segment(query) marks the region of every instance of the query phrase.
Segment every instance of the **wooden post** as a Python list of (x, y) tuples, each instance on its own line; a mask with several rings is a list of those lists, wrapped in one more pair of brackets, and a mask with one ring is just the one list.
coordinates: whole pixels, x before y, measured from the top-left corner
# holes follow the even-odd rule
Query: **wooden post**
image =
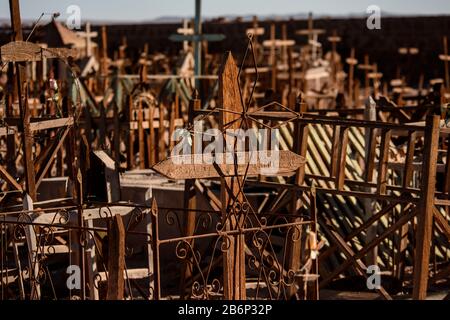
[(107, 106), (105, 100), (103, 100), (98, 106), (100, 110), (99, 121), (98, 127), (99, 131), (98, 146), (102, 149), (106, 147), (106, 130), (107, 126), (106, 111)]
[(145, 150), (145, 140), (143, 124), (143, 117), (144, 119), (142, 104), (142, 100), (138, 97), (138, 132), (139, 152), (139, 163), (140, 169), (145, 169), (145, 157), (146, 159)]
[(333, 35), (330, 37), (328, 37), (328, 41), (331, 42), (332, 46), (331, 64), (332, 70), (332, 78), (335, 83), (336, 81), (336, 77), (337, 73), (338, 65), (336, 62), (337, 54), (337, 43), (341, 41), (341, 38), (337, 36), (337, 31), (335, 30), (333, 30)]
[(447, 36), (444, 36), (443, 38), (444, 56), (444, 70), (445, 74), (444, 76), (446, 89), (447, 91), (450, 90), (450, 82), (449, 67), (448, 63), (450, 59), (448, 52), (448, 49)]
[(101, 31), (102, 48), (101, 61), (101, 75), (103, 78), (101, 82), (102, 84), (103, 92), (105, 92), (108, 86), (108, 78), (107, 80), (108, 72), (108, 63), (107, 42), (107, 37), (106, 26), (102, 26)]
[(160, 267), (159, 244), (159, 232), (158, 209), (155, 197), (153, 198), (151, 207), (152, 221), (152, 236), (153, 258), (153, 267), (154, 275), (153, 273), (154, 296), (154, 300), (159, 300), (161, 296), (160, 287)]
[(272, 22), (270, 26), (270, 36), (271, 44), (270, 48), (269, 65), (272, 66), (275, 64), (276, 56), (275, 57), (276, 51), (275, 53), (276, 48), (275, 45), (276, 31), (276, 27), (274, 22)]
[[(93, 234), (89, 233), (88, 234), (87, 249), (85, 250), (86, 254), (86, 262), (88, 270), (89, 295), (91, 300), (99, 300), (99, 296), (98, 283), (96, 285), (96, 281), (95, 277), (98, 272), (96, 257), (96, 247), (95, 240)], [(94, 223), (92, 219), (87, 221), (87, 228), (94, 228)]]
[[(77, 212), (78, 214), (77, 225), (80, 229), (70, 230), (69, 235), (73, 240), (70, 254), (73, 264), (78, 264), (81, 271), (81, 284), (80, 295), (81, 299), (85, 299), (86, 295), (85, 288), (85, 273), (86, 267), (85, 258), (86, 249), (78, 243), (81, 238), (87, 235), (83, 230), (84, 223), (82, 206), (83, 204), (83, 190), (82, 186), (83, 180), (81, 170), (85, 171), (88, 166), (85, 159), (88, 158), (90, 146), (90, 134), (91, 130), (89, 109), (85, 107), (86, 123), (86, 131), (85, 135), (77, 134), (80, 130), (76, 124), (70, 129), (66, 143), (66, 156), (69, 176), (72, 182), (72, 193), (74, 203), (78, 205)], [(69, 117), (73, 117), (74, 108), (72, 108), (72, 101), (74, 100), (73, 91), (69, 89), (69, 95), (64, 101), (63, 108)], [(96, 289), (91, 287), (91, 296), (95, 297)], [(94, 271), (95, 267), (93, 264), (88, 270)], [(75, 85), (71, 82), (69, 88)], [(94, 273), (90, 271), (89, 276)], [(81, 140), (79, 144), (76, 141)], [(91, 257), (93, 253), (90, 251)], [(87, 149), (84, 154), (85, 149)]]
[(349, 107), (353, 107), (355, 102), (354, 95), (354, 68), (358, 61), (355, 58), (355, 48), (352, 48), (351, 51), (350, 57), (346, 59), (347, 64), (349, 64), (348, 88)]
[[(118, 169), (120, 166), (120, 139), (123, 134), (121, 128), (119, 114), (120, 109), (124, 114), (125, 112), (125, 117), (128, 118), (127, 109), (123, 107), (123, 101), (124, 96), (123, 92), (122, 83), (119, 78), (122, 68), (117, 68), (114, 73), (116, 77), (115, 78), (113, 84), (114, 93), (113, 110), (113, 115), (114, 119), (113, 121), (114, 135), (114, 139), (113, 143), (114, 147), (114, 159)], [(105, 79), (104, 85), (106, 90), (108, 83), (107, 79), (108, 75), (108, 66), (106, 61), (105, 64)], [(104, 60), (107, 61), (107, 52), (105, 51), (105, 56)], [(106, 39), (106, 30), (105, 32), (105, 41)], [(125, 140), (127, 135), (124, 135)], [(106, 43), (105, 45), (105, 49), (106, 51)]]
[[(295, 123), (294, 128), (293, 151), (306, 158), (309, 128), (307, 124), (299, 124)], [(299, 241), (289, 241), (286, 249), (288, 256), (286, 270), (296, 272), (300, 269), (301, 263), (301, 249), (302, 245), (301, 240), (301, 234), (298, 234)], [(304, 219), (299, 216), (299, 211), (303, 205), (302, 197), (295, 191), (292, 192), (291, 206), (292, 216), (293, 214), (292, 222), (300, 222)], [(294, 184), (300, 186), (304, 184), (305, 166), (302, 166), (296, 170), (294, 180)], [(302, 96), (300, 95), (296, 99), (295, 110), (297, 112), (303, 112), (303, 104)], [(296, 295), (296, 289), (293, 285), (289, 290), (289, 297), (292, 297)], [(301, 232), (301, 225), (299, 225), (300, 230)]]
[[(369, 128), (365, 128), (365, 176), (367, 182), (372, 182), (373, 174), (375, 167), (376, 145), (376, 134), (375, 129)], [(364, 120), (369, 121), (376, 121), (376, 103), (370, 96), (366, 102), (364, 113)], [(363, 199), (364, 213), (366, 221), (372, 217), (373, 217), (374, 207), (371, 199)], [(367, 265), (377, 265), (378, 249), (376, 245), (367, 255)], [(377, 236), (378, 223), (374, 222), (367, 230), (367, 243), (369, 243)], [(372, 192), (372, 188), (368, 187), (365, 191)]]
[[(31, 284), (31, 289), (30, 300), (40, 300), (41, 294), (39, 280), (39, 271), (40, 269), (39, 260), (40, 262), (37, 244), (37, 239), (35, 231), (33, 225), (27, 225), (25, 229), (25, 233), (28, 250), (29, 268), (30, 272)], [(31, 218), (33, 215), (32, 211), (34, 210), (33, 201), (31, 197), (27, 194), (24, 194), (23, 207), (24, 210), (27, 211), (27, 215)]]
[(24, 89), (22, 86), (21, 79), (25, 78), (24, 77), (25, 66), (18, 63), (16, 64), (17, 70), (17, 75), (19, 98), (19, 107), (21, 111), (21, 118), (23, 121), (22, 135), (23, 151), (23, 158), (25, 171), (26, 181), (26, 188), (27, 192), (33, 200), (33, 201), (37, 201), (36, 195), (35, 176), (33, 160), (33, 134), (30, 128), (31, 118), (28, 102), (28, 90), (27, 86), (25, 82), (23, 83)]
[(292, 48), (288, 46), (287, 56), (288, 54), (288, 107), (291, 108), (295, 108), (296, 93), (294, 92), (295, 84), (294, 73), (295, 69), (294, 69), (292, 53)]
[[(400, 228), (399, 233), (398, 250), (396, 254), (394, 264), (395, 262), (394, 276), (401, 280), (403, 279), (405, 263), (405, 255), (407, 247), (408, 241), (408, 231), (409, 227), (408, 224), (405, 224)], [(412, 180), (413, 174), (413, 163), (414, 157), (415, 141), (417, 136), (417, 132), (413, 131), (409, 133), (408, 138), (407, 150), (405, 163), (405, 167), (403, 175), (403, 188), (408, 188)], [(401, 212), (404, 212), (407, 206), (406, 204), (402, 204), (402, 208)]]
[[(387, 188), (387, 183), (388, 175), (387, 175), (389, 155), (389, 150), (391, 139), (392, 134), (392, 130), (388, 129), (383, 129), (380, 137), (381, 141), (379, 161), (378, 169), (377, 184), (377, 194), (385, 195)], [(372, 251), (367, 255), (368, 264), (377, 265), (378, 259), (378, 247), (374, 247)], [(378, 223), (374, 222), (372, 226), (368, 228), (367, 241), (369, 242), (376, 238), (377, 234)], [(371, 203), (372, 202), (369, 198), (367, 202), (371, 205), (367, 209), (365, 213), (369, 217), (373, 215), (372, 211), (373, 207)], [(386, 205), (386, 201), (379, 201), (383, 207)]]
[(121, 215), (115, 215), (112, 219), (108, 226), (108, 234), (109, 238), (108, 245), (108, 279), (107, 300), (123, 300), (124, 296), (124, 280), (125, 258), (125, 229)]
[(155, 132), (153, 123), (154, 119), (154, 113), (155, 107), (152, 103), (149, 106), (149, 115), (148, 119), (149, 133), (147, 139), (147, 149), (148, 153), (149, 167), (153, 166), (154, 165), (156, 160), (155, 159)]
[(175, 121), (176, 111), (175, 111), (178, 107), (178, 97), (175, 92), (173, 95), (174, 99), (171, 104), (171, 108), (169, 112), (169, 133), (168, 137), (169, 143), (169, 151), (171, 151), (172, 150), (174, 146), (174, 142), (171, 138), (175, 130)]
[[(194, 58), (195, 62), (194, 66), (195, 72), (195, 76), (199, 77), (202, 73), (202, 41), (193, 41), (194, 51)], [(201, 0), (195, 0), (195, 12), (194, 35), (202, 35), (202, 28), (201, 5)], [(198, 91), (200, 88), (200, 81), (197, 77), (195, 80), (195, 87)]]
[[(312, 187), (310, 193), (311, 220), (311, 228), (310, 232), (314, 232), (316, 238), (318, 231), (317, 216), (317, 206), (316, 204), (317, 200), (315, 187)], [(312, 263), (311, 272), (314, 275), (318, 275), (314, 282), (312, 286), (311, 298), (314, 300), (319, 300), (319, 260), (317, 255)], [(310, 248), (310, 250), (317, 250), (317, 248)]]
[(158, 159), (160, 161), (166, 158), (165, 130), (164, 129), (164, 104), (160, 101), (159, 108), (159, 118), (158, 139), (158, 144), (159, 148)]
[(141, 59), (139, 61), (140, 65), (140, 83), (145, 83), (147, 82), (148, 70), (148, 64), (147, 60), (148, 54), (148, 43), (145, 43), (144, 45), (144, 49), (141, 55)]
[(19, 0), (9, 0), (11, 22), (11, 24), (13, 35), (14, 42), (15, 41), (23, 41), (23, 36), (22, 31), (21, 20), (20, 11)]
[[(226, 128), (231, 129), (239, 128), (239, 121), (229, 125), (233, 120), (239, 118), (239, 114), (228, 112), (225, 110), (230, 110), (238, 112), (242, 112), (244, 107), (241, 102), (238, 85), (238, 70), (231, 52), (227, 52), (224, 57), (219, 75), (219, 105), (223, 106), (219, 113), (219, 129), (223, 132)], [(245, 275), (245, 241), (244, 234), (240, 233), (238, 235), (231, 237), (229, 249), (224, 254), (224, 291), (225, 299), (242, 300), (246, 300)], [(226, 218), (234, 202), (242, 202), (242, 194), (239, 189), (239, 176), (232, 177), (221, 177), (221, 192), (222, 216)], [(228, 230), (236, 230), (243, 224), (244, 220), (231, 214), (224, 227)]]
[(428, 279), (431, 238), (432, 238), (433, 217), (436, 177), (436, 168), (437, 160), (440, 124), (440, 116), (427, 116), (424, 139), (425, 143), (423, 158), (423, 177), (420, 202), (417, 208), (418, 212), (417, 219), (416, 243), (414, 263), (413, 299), (422, 300), (426, 298)]
[(371, 69), (368, 69), (369, 63), (369, 56), (370, 55), (366, 54), (364, 56), (364, 64), (367, 68), (366, 67), (364, 74), (365, 72), (365, 97), (368, 97), (370, 94), (370, 87), (369, 70)]
[[(33, 161), (33, 135), (30, 129), (30, 124), (31, 116), (28, 104), (28, 90), (25, 82), (24, 84), (26, 63), (24, 62), (16, 62), (16, 78), (17, 82), (20, 117), (22, 120), (23, 125), (21, 129), (22, 136), (24, 168), (25, 172), (26, 190), (33, 201), (36, 200), (35, 177)], [(11, 25), (13, 33), (13, 37), (14, 41), (21, 41), (23, 40), (19, 0), (9, 0), (10, 9)]]
[[(195, 179), (185, 179), (184, 196), (184, 208), (188, 210), (187, 214), (185, 215), (186, 219), (185, 226), (185, 236), (191, 236), (195, 233), (196, 212), (194, 211), (196, 208), (196, 198)], [(198, 92), (199, 91), (195, 90), (192, 95), (192, 99), (190, 100), (188, 114), (188, 121), (189, 125), (193, 125), (194, 119), (194, 111), (200, 109), (201, 102), (198, 98)], [(180, 298), (184, 300), (186, 292), (185, 281), (191, 277), (192, 273), (187, 263), (183, 263), (182, 267), (180, 288), (181, 286)], [(195, 153), (196, 148), (195, 145), (195, 139), (193, 139), (192, 149), (192, 153)], [(191, 246), (193, 246), (193, 241), (192, 239)]]
[(331, 149), (330, 170), (330, 177), (331, 177), (335, 178), (338, 170), (339, 162), (339, 151), (341, 142), (340, 140), (341, 134), (340, 134), (342, 127), (339, 125), (335, 125), (334, 128), (333, 132)]
[(89, 147), (89, 149), (92, 145), (93, 140), (92, 127), (92, 118), (89, 105), (87, 105), (82, 109), (84, 110), (83, 113), (85, 119), (85, 123), (84, 127), (87, 144)]
[(127, 157), (127, 166), (128, 170), (132, 169), (134, 166), (134, 141), (135, 137), (134, 135), (134, 131), (131, 127), (131, 121), (135, 121), (134, 116), (133, 103), (133, 99), (131, 95), (130, 96), (129, 94), (127, 103), (128, 115), (128, 121), (129, 127), (128, 136)]
[[(285, 45), (284, 44), (281, 48), (282, 54), (281, 52), (282, 62), (282, 63), (284, 67), (287, 63), (288, 55), (287, 49), (289, 48)], [(284, 22), (282, 25), (282, 40), (285, 41), (288, 39), (287, 34), (287, 26)]]
[(275, 26), (276, 28), (275, 23), (272, 23), (270, 27), (270, 36), (272, 44), (271, 43), (270, 52), (270, 56), (269, 63), (271, 67), (271, 87), (274, 92), (276, 92), (277, 76), (277, 68), (276, 49), (275, 36), (276, 38), (275, 31), (276, 33)]
[(383, 129), (381, 135), (381, 140), (380, 153), (378, 169), (377, 186), (377, 193), (382, 195), (386, 194), (387, 186), (387, 168), (389, 157), (389, 150), (391, 139), (392, 134), (392, 130), (388, 129)]
[[(78, 169), (76, 175), (73, 179), (74, 190), (77, 191), (73, 193), (74, 195), (74, 199), (78, 206), (77, 211), (78, 215), (77, 219), (79, 229), (75, 235), (80, 239), (85, 239), (86, 235), (86, 231), (83, 229), (84, 225), (83, 208), (82, 210), (83, 202), (83, 186), (82, 182), (83, 178), (80, 169)], [(86, 281), (85, 277), (86, 263), (85, 247), (78, 243), (78, 257), (77, 257), (79, 264), (80, 270), (82, 270), (81, 275), (81, 284), (80, 297), (83, 301), (86, 296)], [(72, 141), (73, 154), (78, 155), (76, 143)], [(73, 161), (75, 168), (79, 168), (79, 164), (77, 161), (77, 156)]]
[[(15, 176), (17, 171), (15, 162), (16, 158), (16, 135), (11, 134), (6, 136), (6, 140), (7, 152), (6, 156), (7, 172), (13, 177)], [(13, 92), (9, 91), (5, 98), (5, 115), (8, 119), (8, 117), (13, 117)], [(10, 68), (11, 70), (8, 70), (8, 77), (14, 77), (14, 73), (12, 70), (14, 68)]]
[[(154, 285), (154, 280), (155, 276), (154, 267), (154, 263), (153, 238), (152, 234), (153, 222), (152, 224), (153, 218), (150, 210), (149, 214), (145, 214), (146, 233), (147, 233), (146, 237), (147, 243), (146, 242), (147, 260), (147, 266), (149, 278), (148, 285), (148, 293), (149, 299), (153, 299), (154, 289), (153, 291)], [(145, 205), (151, 205), (153, 200), (152, 195), (152, 191), (150, 188), (145, 194)]]
[(271, 67), (271, 88), (276, 95), (277, 91), (277, 65), (278, 61), (275, 57), (274, 62)]
[(369, 63), (369, 56), (370, 55), (366, 54), (364, 56), (364, 64), (362, 65), (358, 65), (358, 68), (364, 70), (364, 84), (365, 88), (364, 89), (365, 94), (364, 94), (366, 99), (370, 94), (370, 82), (369, 73), (373, 68)]
[(113, 102), (113, 126), (114, 130), (113, 135), (113, 144), (114, 156), (114, 160), (116, 164), (116, 168), (120, 168), (120, 143), (121, 129), (119, 115), (119, 110), (116, 102), (114, 100)]
[(349, 128), (347, 127), (343, 127), (340, 129), (339, 136), (340, 143), (337, 162), (336, 169), (336, 175), (335, 179), (336, 187), (339, 190), (343, 190), (345, 179), (345, 172), (347, 152), (348, 138), (348, 134)]
[[(450, 201), (450, 135), (447, 139), (447, 152), (445, 172), (445, 177), (444, 193), (448, 194), (447, 195), (447, 197)], [(450, 214), (450, 207), (447, 207), (447, 213)]]

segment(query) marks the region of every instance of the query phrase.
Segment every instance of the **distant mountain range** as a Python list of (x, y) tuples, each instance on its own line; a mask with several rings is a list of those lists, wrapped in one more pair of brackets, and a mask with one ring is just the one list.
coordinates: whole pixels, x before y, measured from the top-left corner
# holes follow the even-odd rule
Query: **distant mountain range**
[[(124, 20), (94, 19), (89, 19), (90, 22), (94, 24), (149, 24), (154, 23), (161, 24), (166, 23), (171, 24), (176, 23), (180, 23), (184, 20), (189, 20), (193, 18), (192, 16), (162, 16), (157, 18), (148, 20), (132, 20), (128, 21)], [(308, 13), (298, 13), (294, 14), (274, 15), (259, 15), (258, 18), (260, 21), (267, 20), (286, 20), (290, 19), (299, 20), (304, 20), (308, 18)], [(229, 14), (230, 15), (212, 16), (207, 16), (203, 17), (203, 21), (206, 22), (214, 20), (234, 21), (238, 18), (243, 21), (252, 21), (254, 15), (250, 14), (241, 15)], [(346, 18), (360, 18), (368, 16), (365, 12), (360, 13), (338, 14), (322, 14), (314, 13), (314, 19), (339, 18), (343, 19)], [(408, 15), (397, 13), (382, 12), (380, 16), (385, 17), (419, 16), (423, 14), (408, 14)], [(9, 18), (0, 18), (0, 26), (10, 25)], [(36, 20), (24, 19), (22, 23), (26, 26), (31, 26)]]

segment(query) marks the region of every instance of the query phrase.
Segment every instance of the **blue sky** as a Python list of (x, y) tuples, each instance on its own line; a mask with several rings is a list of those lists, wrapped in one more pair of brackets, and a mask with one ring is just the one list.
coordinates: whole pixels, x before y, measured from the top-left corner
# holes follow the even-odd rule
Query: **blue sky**
[[(203, 0), (202, 11), (205, 16), (216, 16), (230, 14), (246, 15), (251, 14), (267, 15), (276, 14), (291, 14), (302, 13), (311, 11), (316, 13), (331, 14), (364, 13), (369, 5), (378, 5), (382, 11), (404, 14), (450, 14), (450, 0), (337, 0)], [(22, 17), (26, 19), (37, 19), (42, 12), (61, 12), (63, 18), (68, 6), (75, 4), (81, 8), (82, 20), (93, 20), (141, 21), (150, 20), (162, 16), (189, 16), (194, 14), (194, 0), (20, 0)], [(0, 0), (0, 18), (9, 18), (8, 0)]]

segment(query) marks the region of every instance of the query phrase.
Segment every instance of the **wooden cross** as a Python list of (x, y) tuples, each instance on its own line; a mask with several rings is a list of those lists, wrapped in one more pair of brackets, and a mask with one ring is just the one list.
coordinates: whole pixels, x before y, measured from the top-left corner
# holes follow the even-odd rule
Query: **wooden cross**
[(258, 36), (260, 36), (264, 35), (265, 31), (266, 30), (262, 27), (259, 27), (258, 23), (258, 19), (257, 16), (253, 16), (252, 25), (252, 27), (247, 29), (246, 31), (246, 35), (251, 34), (253, 35), (253, 45), (255, 49), (255, 52), (258, 52), (260, 48), (260, 46), (258, 40)]
[[(411, 60), (409, 59), (411, 56), (415, 56), (419, 53), (419, 49), (415, 47), (400, 47), (398, 50), (399, 55), (403, 57), (402, 62), (402, 63), (398, 65), (397, 74), (397, 78), (401, 78), (400, 72), (401, 66), (405, 67), (407, 69), (411, 67)], [(404, 58), (407, 57), (409, 57), (408, 58)]]
[[(189, 24), (187, 19), (184, 19), (183, 22), (183, 27), (177, 29), (177, 33), (185, 36), (194, 34), (194, 29), (191, 28), (190, 29), (188, 24)], [(184, 42), (183, 40), (183, 51), (187, 52), (189, 49), (189, 43), (186, 39)]]
[[(295, 40), (288, 39), (286, 38), (280, 39), (276, 39), (276, 28), (275, 23), (272, 23), (270, 29), (270, 40), (266, 40), (263, 42), (263, 46), (266, 47), (270, 47), (270, 53), (269, 64), (274, 66), (276, 58), (275, 55), (276, 48), (282, 48), (283, 50), (295, 45)], [(287, 37), (286, 33), (286, 29), (283, 36)], [(287, 59), (287, 50), (286, 52), (286, 61)]]
[(304, 30), (297, 30), (296, 34), (309, 36), (308, 37), (308, 43), (312, 48), (312, 61), (316, 60), (317, 56), (318, 38), (318, 36), (325, 33), (325, 29), (314, 29), (313, 24), (313, 16), (311, 12), (310, 11), (308, 18), (308, 29)]
[(91, 26), (89, 22), (87, 22), (86, 25), (86, 31), (84, 32), (77, 32), (77, 35), (83, 38), (85, 38), (86, 44), (86, 56), (89, 57), (93, 54), (92, 51), (92, 44), (91, 39), (97, 37), (98, 35), (98, 33), (94, 31), (95, 32), (91, 32)]
[(257, 42), (257, 37), (260, 36), (264, 35), (265, 31), (266, 30), (262, 27), (259, 27), (258, 23), (258, 19), (257, 16), (253, 16), (252, 23), (252, 27), (247, 29), (246, 32), (246, 34), (252, 33), (254, 42)]
[(348, 88), (348, 94), (350, 102), (350, 106), (353, 106), (354, 98), (353, 88), (354, 84), (354, 69), (356, 64), (357, 66), (358, 61), (355, 57), (355, 49), (353, 48), (352, 47), (350, 57), (346, 59), (346, 63), (349, 65), (349, 69)]
[(341, 37), (337, 36), (337, 32), (335, 29), (333, 32), (333, 35), (327, 38), (330, 43), (332, 44), (332, 54), (331, 58), (332, 68), (332, 74), (334, 82), (336, 80), (337, 66), (336, 60), (337, 56), (337, 43), (341, 42)]
[[(174, 179), (185, 179), (220, 178), (221, 184), (221, 208), (224, 226), (224, 231), (237, 231), (244, 227), (244, 214), (234, 213), (234, 208), (245, 203), (242, 185), (247, 165), (238, 166), (234, 164), (207, 164), (203, 163), (186, 165), (173, 163), (174, 158), (169, 158), (154, 166), (153, 169)], [(226, 53), (223, 60), (219, 77), (219, 105), (223, 106), (219, 112), (219, 130), (224, 133), (226, 129), (238, 129), (246, 111), (241, 100), (237, 79), (238, 69), (231, 53)], [(243, 232), (238, 232), (230, 237), (228, 248), (223, 254), (224, 268), (223, 282), (225, 299), (242, 300), (246, 298), (245, 275), (245, 241)], [(305, 164), (305, 158), (288, 151), (280, 151), (279, 170), (293, 172)], [(263, 173), (262, 166), (257, 163), (248, 165), (248, 172), (253, 175)], [(192, 161), (197, 157), (206, 155), (193, 154), (193, 155), (180, 156)], [(230, 154), (235, 157), (239, 155), (237, 151), (227, 151), (225, 146), (224, 154)], [(247, 161), (242, 161), (248, 163), (251, 151), (246, 151), (242, 154)], [(229, 141), (224, 141), (224, 147)], [(232, 146), (234, 141), (230, 141)]]
[(373, 72), (368, 73), (368, 75), (367, 75), (369, 79), (372, 79), (373, 85), (374, 95), (376, 98), (378, 97), (380, 81), (383, 75), (382, 73), (378, 72), (378, 67), (376, 63), (373, 67)]
[(374, 70), (374, 66), (370, 64), (369, 63), (369, 56), (370, 55), (366, 54), (364, 56), (364, 64), (362, 64), (358, 65), (358, 69), (363, 70), (364, 70), (365, 76), (365, 97), (368, 97), (370, 94), (370, 82), (369, 73)]
[[(263, 41), (263, 47), (270, 47), (269, 64), (272, 70), (271, 73), (271, 86), (272, 90), (276, 91), (277, 67), (276, 48), (281, 48), (284, 50), (290, 47), (295, 45), (295, 41), (287, 39), (276, 39), (276, 29), (275, 23), (272, 23), (270, 27), (270, 40)], [(287, 65), (287, 50), (286, 54), (283, 59), (283, 65)], [(285, 34), (286, 37), (286, 31)]]
[[(221, 41), (225, 39), (225, 35), (221, 34), (202, 34), (201, 6), (201, 0), (195, 0), (195, 12), (194, 33), (186, 35), (177, 34), (173, 34), (168, 38), (172, 41), (178, 42), (183, 41), (190, 41), (194, 43), (195, 72), (196, 77), (200, 76), (202, 72), (201, 67), (201, 58), (202, 42), (206, 41), (207, 42)], [(196, 88), (199, 88), (199, 82), (197, 77), (196, 82)]]
[(443, 61), (444, 61), (444, 74), (446, 89), (449, 90), (450, 88), (449, 70), (449, 66), (450, 56), (448, 52), (448, 49), (447, 36), (444, 36), (443, 39), (444, 54), (439, 55), (439, 59)]
[[(245, 107), (243, 106), (240, 97), (237, 79), (238, 79), (238, 69), (230, 51), (224, 56), (219, 76), (219, 105), (223, 106), (219, 114), (219, 128), (223, 133), (226, 128), (231, 129), (239, 129), (238, 114), (223, 111), (226, 109), (239, 112), (243, 112)], [(229, 250), (224, 253), (224, 289), (225, 299), (246, 300), (245, 275), (245, 241), (244, 234), (239, 234), (231, 238)], [(233, 177), (221, 177), (221, 188), (220, 197), (222, 205), (222, 217), (226, 219), (230, 210), (233, 210), (233, 206), (237, 203), (242, 203), (243, 197), (240, 187), (243, 181), (241, 177), (237, 176)], [(225, 230), (231, 230), (243, 227), (244, 222), (242, 218), (233, 213), (225, 223)]]

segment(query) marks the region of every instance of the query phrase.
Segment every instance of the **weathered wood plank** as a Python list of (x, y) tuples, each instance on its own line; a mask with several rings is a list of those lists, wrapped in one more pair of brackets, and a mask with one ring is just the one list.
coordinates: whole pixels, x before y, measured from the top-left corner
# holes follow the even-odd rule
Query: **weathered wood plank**
[[(239, 112), (244, 112), (244, 107), (241, 100), (238, 80), (238, 70), (231, 52), (227, 52), (224, 56), (219, 74), (219, 105), (224, 107), (219, 113), (219, 129), (223, 132), (226, 128), (233, 129), (239, 128), (239, 124), (237, 120), (239, 117)], [(224, 273), (223, 277), (224, 293), (225, 299), (246, 300), (245, 273), (245, 251), (244, 244), (245, 240), (243, 234), (238, 234), (230, 239), (230, 245), (228, 250), (223, 253), (224, 262), (223, 269)], [(229, 212), (234, 203), (243, 201), (243, 195), (239, 192), (240, 186), (239, 175), (232, 177), (221, 177), (221, 193), (222, 215), (224, 218), (229, 217), (226, 221), (224, 226), (226, 230), (235, 230), (243, 226), (242, 216), (239, 218)], [(231, 110), (235, 112), (227, 112), (224, 110)]]
[(124, 296), (124, 280), (125, 258), (125, 229), (121, 215), (115, 215), (108, 226), (109, 245), (108, 248), (108, 279), (107, 300), (123, 300)]
[(31, 122), (30, 125), (30, 129), (32, 132), (42, 130), (57, 128), (65, 126), (69, 126), (74, 124), (74, 120), (73, 117), (68, 117), (66, 118), (62, 118), (47, 120), (36, 122)]
[(336, 177), (336, 174), (338, 170), (339, 162), (339, 151), (341, 143), (340, 139), (341, 137), (340, 133), (341, 129), (341, 126), (337, 125), (334, 128), (331, 149), (330, 173), (331, 178), (332, 177)]
[(439, 136), (439, 116), (428, 116), (425, 134), (425, 145), (423, 159), (423, 167), (422, 194), (418, 208), (418, 212), (416, 238), (416, 249), (414, 259), (414, 271), (413, 294), (413, 299), (422, 300), (426, 298), (429, 273), (429, 265), (433, 218), (434, 198), (436, 179), (436, 167), (438, 150)]
[(21, 191), (23, 190), (21, 185), (10, 175), (4, 167), (0, 165), (0, 176), (4, 179), (12, 186), (17, 190)]
[(385, 194), (387, 185), (387, 167), (389, 156), (389, 150), (392, 132), (391, 130), (386, 130), (386, 129), (382, 131), (381, 137), (380, 158), (378, 169), (377, 186), (377, 192), (380, 194)]
[[(287, 150), (273, 151), (266, 151), (245, 152), (229, 153), (219, 153), (215, 155), (215, 159), (230, 159), (234, 156), (240, 159), (236, 168), (232, 160), (221, 164), (213, 165), (214, 156), (206, 154), (173, 156), (153, 166), (154, 170), (171, 179), (196, 179), (215, 178), (235, 176), (243, 176), (247, 170), (248, 176), (263, 175), (281, 175), (291, 173), (298, 169), (305, 164), (305, 158)], [(273, 168), (268, 164), (260, 162), (260, 159), (266, 158), (278, 158), (278, 161)], [(195, 164), (196, 159), (203, 159), (201, 163)], [(252, 163), (252, 158), (256, 160)], [(218, 172), (217, 168), (220, 168)]]
[(44, 48), (36, 44), (28, 42), (20, 41), (14, 41), (0, 47), (0, 58), (3, 63), (16, 62), (21, 62), (42, 61), (43, 59), (56, 58), (66, 59), (70, 57), (77, 58), (78, 54), (77, 50), (73, 49), (65, 48)]
[(338, 156), (337, 161), (336, 182), (336, 186), (338, 190), (342, 190), (344, 186), (345, 178), (345, 173), (347, 153), (348, 139), (348, 127), (345, 127), (340, 129), (339, 136), (340, 144)]

